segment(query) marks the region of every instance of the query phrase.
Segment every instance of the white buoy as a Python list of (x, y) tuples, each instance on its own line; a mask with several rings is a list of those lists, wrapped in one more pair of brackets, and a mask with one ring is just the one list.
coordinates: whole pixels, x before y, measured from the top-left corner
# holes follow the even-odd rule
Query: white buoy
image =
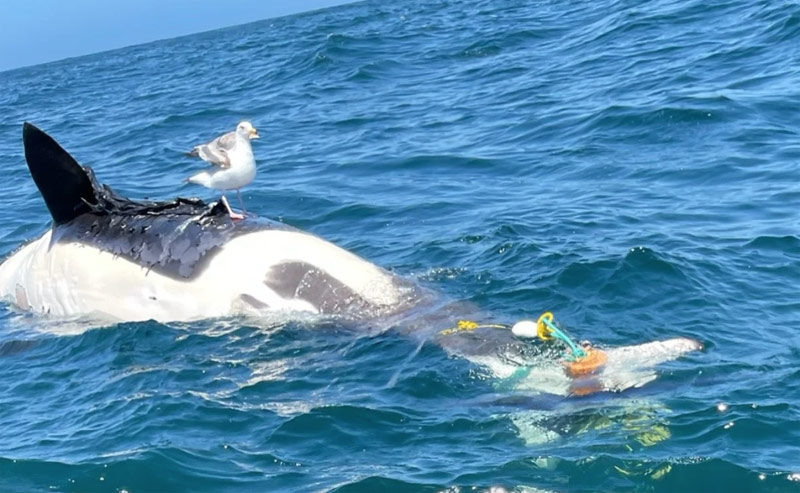
[(514, 324), (511, 329), (512, 332), (515, 336), (523, 338), (533, 338), (537, 337), (538, 333), (538, 325), (535, 321), (529, 320), (523, 320)]

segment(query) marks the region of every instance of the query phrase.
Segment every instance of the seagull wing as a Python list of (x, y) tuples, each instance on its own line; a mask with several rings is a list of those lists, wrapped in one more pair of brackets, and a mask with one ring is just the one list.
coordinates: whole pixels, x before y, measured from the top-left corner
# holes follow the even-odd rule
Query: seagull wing
[(217, 138), (206, 144), (196, 146), (190, 153), (190, 155), (199, 157), (205, 161), (213, 165), (217, 165), (223, 168), (229, 168), (231, 164), (228, 153), (236, 144), (235, 132), (229, 132)]

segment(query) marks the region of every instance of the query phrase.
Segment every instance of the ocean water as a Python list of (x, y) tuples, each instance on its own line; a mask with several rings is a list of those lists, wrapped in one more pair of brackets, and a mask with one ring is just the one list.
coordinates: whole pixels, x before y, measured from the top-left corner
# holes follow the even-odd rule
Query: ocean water
[(551, 309), (573, 336), (611, 347), (681, 336), (702, 340), (705, 349), (659, 367), (656, 381), (624, 392), (564, 397), (506, 390), (484, 369), (398, 327), (380, 331), (336, 321), (290, 320), (264, 327), (235, 318), (178, 324), (147, 322), (95, 327), (25, 314), (4, 303), (0, 322), (0, 492), (325, 491), (348, 493), (511, 491), (564, 492), (800, 491), (800, 213), (800, 5), (786, 1), (534, 1), (374, 0), (0, 73), (0, 155), (3, 165), (0, 253), (7, 254), (48, 227), (50, 218), (26, 168), (20, 139), (23, 120), (44, 128), (115, 190), (134, 197), (218, 196), (182, 180), (203, 165), (180, 153), (248, 118), (259, 128), (258, 176), (243, 194), (249, 210), (320, 235), (453, 301), (476, 307), (492, 322), (510, 322)]

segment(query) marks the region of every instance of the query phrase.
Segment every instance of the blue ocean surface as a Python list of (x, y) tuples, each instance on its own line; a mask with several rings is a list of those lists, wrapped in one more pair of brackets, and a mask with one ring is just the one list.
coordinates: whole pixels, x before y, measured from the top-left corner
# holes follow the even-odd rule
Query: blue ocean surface
[(243, 194), (248, 210), (321, 236), (458, 304), (477, 307), (489, 322), (510, 323), (551, 309), (571, 335), (608, 348), (680, 336), (697, 338), (705, 348), (658, 367), (658, 378), (638, 389), (568, 397), (505, 390), (487, 370), (399, 327), (376, 331), (349, 322), (291, 320), (265, 327), (235, 318), (176, 324), (141, 322), (95, 327), (25, 313), (3, 303), (0, 321), (0, 492), (451, 492), (771, 492), (800, 491), (800, 105), (800, 4), (787, 1), (673, 1), (373, 0), (0, 73), (1, 252), (4, 256), (49, 228), (50, 217), (25, 165), (20, 125), (27, 120), (47, 131), (118, 193), (161, 200), (180, 195), (216, 200), (218, 193), (183, 181), (204, 164), (182, 153), (249, 118), (262, 135), (254, 150), (260, 169)]

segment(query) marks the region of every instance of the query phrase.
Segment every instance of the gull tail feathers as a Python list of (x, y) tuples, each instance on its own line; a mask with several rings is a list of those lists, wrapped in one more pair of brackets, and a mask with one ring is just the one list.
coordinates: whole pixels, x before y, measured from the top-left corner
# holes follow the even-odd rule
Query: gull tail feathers
[(186, 179), (187, 182), (194, 183), (211, 188), (211, 175), (207, 171), (203, 171), (193, 175)]

